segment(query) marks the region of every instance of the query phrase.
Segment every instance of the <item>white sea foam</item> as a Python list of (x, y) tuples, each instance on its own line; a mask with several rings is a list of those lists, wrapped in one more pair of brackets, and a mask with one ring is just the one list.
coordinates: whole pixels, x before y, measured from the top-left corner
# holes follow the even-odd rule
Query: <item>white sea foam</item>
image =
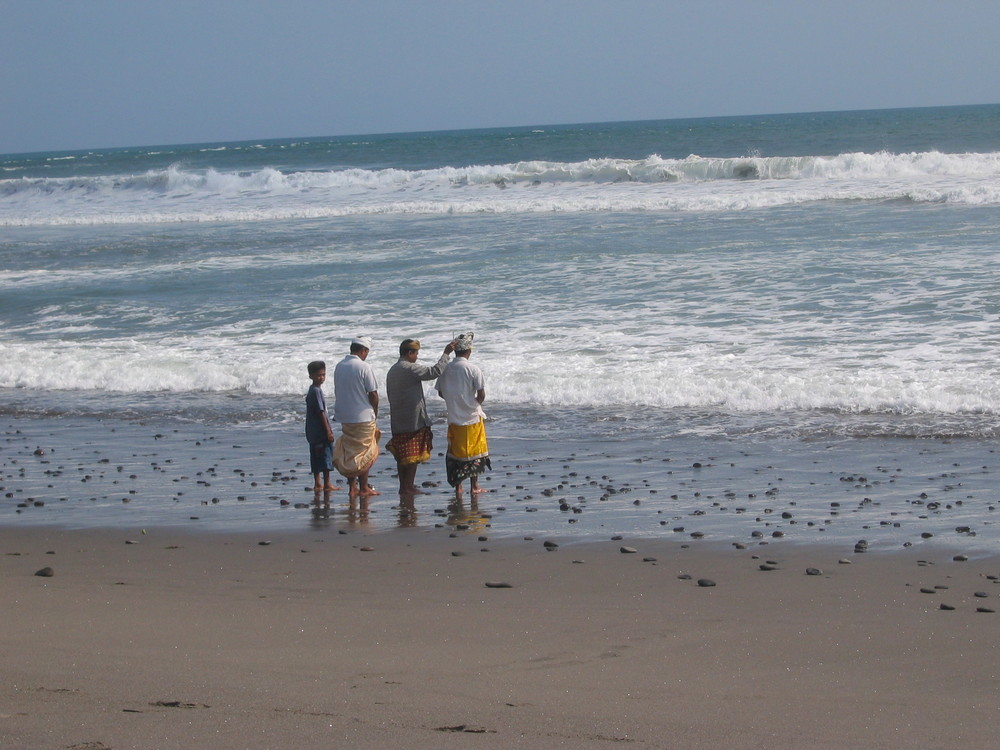
[(94, 177), (30, 178), (0, 180), (0, 226), (88, 225), (226, 221), (233, 222), (387, 214), (440, 214), (656, 211), (673, 212), (749, 210), (817, 202), (900, 200), (978, 205), (1000, 205), (1000, 153), (925, 154), (853, 153), (832, 156), (663, 159), (654, 155), (642, 160), (594, 159), (572, 163), (537, 161), (488, 166), (449, 167), (427, 170), (381, 169), (284, 172), (269, 167), (246, 172), (190, 171), (177, 166), (141, 174)]
[[(702, 409), (737, 412), (830, 411), (846, 413), (935, 414), (979, 414), (1000, 416), (1000, 384), (988, 370), (949, 362), (936, 365), (923, 356), (879, 362), (864, 368), (839, 364), (823, 357), (776, 356), (771, 352), (738, 352), (715, 346), (684, 346), (666, 355), (652, 347), (618, 347), (629, 354), (610, 359), (606, 348), (590, 353), (567, 354), (561, 345), (559, 352), (522, 354), (484, 349), (476, 356), (487, 373), (490, 402), (523, 406), (676, 409)], [(294, 341), (285, 333), (267, 338), (253, 334), (235, 335), (156, 341), (105, 341), (98, 344), (49, 343), (0, 345), (0, 387), (36, 390), (62, 390), (131, 393), (221, 393), (237, 391), (297, 398), (303, 387), (302, 363), (316, 356), (311, 331), (302, 331)], [(377, 372), (385, 373), (394, 358), (385, 350), (370, 360)], [(83, 331), (65, 321), (52, 327), (52, 337)], [(597, 344), (607, 345), (598, 334)]]

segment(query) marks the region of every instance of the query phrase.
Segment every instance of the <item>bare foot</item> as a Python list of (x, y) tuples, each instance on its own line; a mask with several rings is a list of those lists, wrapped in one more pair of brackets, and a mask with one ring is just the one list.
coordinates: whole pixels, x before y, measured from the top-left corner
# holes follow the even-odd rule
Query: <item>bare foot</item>
[(489, 491), (484, 488), (478, 487), (478, 486), (472, 489), (472, 494), (475, 495), (485, 493)]
[[(322, 489), (327, 492), (334, 491), (338, 491), (342, 489), (339, 485), (327, 484)], [(319, 491), (319, 488), (316, 489)]]
[(379, 496), (381, 493), (377, 491), (374, 487), (370, 486), (366, 489), (359, 492), (359, 497), (366, 498), (374, 496)]

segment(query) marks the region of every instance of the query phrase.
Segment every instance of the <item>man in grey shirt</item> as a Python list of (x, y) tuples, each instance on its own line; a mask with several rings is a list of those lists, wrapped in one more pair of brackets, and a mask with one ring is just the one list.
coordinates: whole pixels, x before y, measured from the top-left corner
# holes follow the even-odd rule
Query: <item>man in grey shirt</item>
[(386, 389), (390, 405), (392, 438), (385, 447), (396, 458), (398, 473), (400, 494), (410, 496), (423, 493), (415, 485), (417, 465), (430, 459), (432, 447), (431, 422), (427, 413), (423, 382), (436, 379), (448, 363), (455, 346), (454, 340), (447, 345), (437, 363), (429, 367), (417, 363), (420, 347), (419, 339), (405, 339), (399, 346), (400, 359), (389, 369), (386, 378)]

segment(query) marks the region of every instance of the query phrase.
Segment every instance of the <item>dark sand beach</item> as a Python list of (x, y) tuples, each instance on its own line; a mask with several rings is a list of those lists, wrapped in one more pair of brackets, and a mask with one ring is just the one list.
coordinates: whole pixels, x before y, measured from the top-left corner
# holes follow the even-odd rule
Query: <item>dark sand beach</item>
[[(532, 747), (781, 748), (982, 748), (995, 745), (1000, 558), (986, 544), (989, 528), (937, 534), (948, 508), (991, 502), (986, 448), (943, 479), (911, 455), (895, 454), (894, 481), (844, 475), (836, 462), (802, 468), (802, 478), (751, 455), (746, 462), (674, 455), (668, 477), (627, 469), (608, 451), (600, 475), (600, 451), (518, 458), (505, 442), (479, 513), (449, 511), (442, 467), (425, 467), (417, 479), (440, 483), (407, 510), (392, 494), (391, 462), (380, 457), (379, 490), (366, 516), (333, 492), (329, 509), (313, 505), (295, 444), (277, 449), (274, 436), (258, 435), (239, 446), (232, 433), (149, 425), (98, 427), (82, 433), (55, 421), (8, 419), (3, 454), (3, 521), (0, 525), (0, 586), (2, 590), (0, 748)], [(822, 514), (796, 488), (832, 476), (814, 487), (844, 495), (841, 516), (824, 496)], [(648, 513), (659, 533), (618, 533), (626, 510)], [(558, 518), (551, 533), (523, 533), (515, 518)], [(914, 451), (954, 465), (953, 445), (928, 443)], [(900, 483), (912, 474), (922, 478), (897, 501)], [(668, 506), (685, 520), (659, 524)], [(808, 532), (807, 517), (833, 535)], [(697, 526), (714, 512), (726, 523)], [(170, 502), (170, 514), (143, 507)]]

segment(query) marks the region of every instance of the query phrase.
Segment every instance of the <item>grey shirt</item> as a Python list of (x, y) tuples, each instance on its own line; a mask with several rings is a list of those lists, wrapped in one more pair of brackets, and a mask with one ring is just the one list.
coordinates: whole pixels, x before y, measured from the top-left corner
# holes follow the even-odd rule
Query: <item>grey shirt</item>
[(386, 377), (386, 390), (390, 406), (391, 431), (393, 435), (410, 433), (431, 425), (426, 408), (423, 381), (435, 380), (441, 373), (449, 362), (449, 354), (443, 353), (436, 364), (430, 367), (401, 358), (389, 370)]

